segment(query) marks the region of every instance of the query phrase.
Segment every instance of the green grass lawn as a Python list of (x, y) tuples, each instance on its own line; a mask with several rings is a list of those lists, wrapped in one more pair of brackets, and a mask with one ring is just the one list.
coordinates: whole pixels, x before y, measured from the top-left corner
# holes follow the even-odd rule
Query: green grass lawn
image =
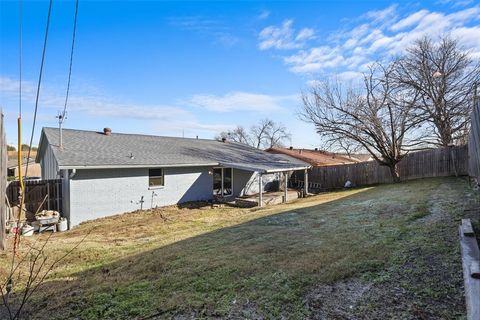
[[(465, 317), (462, 274), (457, 229), (465, 210), (478, 206), (479, 197), (470, 189), (466, 180), (459, 178), (435, 178), (324, 194), (286, 204), (259, 209), (219, 208), (167, 208), (146, 212), (137, 212), (89, 222), (69, 232), (53, 235), (47, 252), (53, 256), (65, 251), (94, 227), (83, 244), (56, 269), (29, 306), (30, 315), (35, 318), (122, 319), (143, 318), (164, 319), (224, 318), (269, 319), (452, 319)], [(1, 257), (0, 263), (6, 265), (5, 257)]]

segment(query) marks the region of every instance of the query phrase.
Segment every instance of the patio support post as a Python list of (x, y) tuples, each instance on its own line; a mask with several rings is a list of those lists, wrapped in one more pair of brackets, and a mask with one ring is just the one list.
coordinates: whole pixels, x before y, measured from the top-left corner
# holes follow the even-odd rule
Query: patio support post
[(288, 191), (288, 173), (286, 170), (284, 173), (284, 203), (288, 202), (287, 201)]
[(304, 189), (305, 196), (309, 195), (308, 194), (308, 169), (305, 169), (304, 174), (304, 180), (305, 184)]
[(259, 172), (259, 201), (258, 206), (261, 207), (263, 206), (263, 188), (262, 177), (262, 173)]

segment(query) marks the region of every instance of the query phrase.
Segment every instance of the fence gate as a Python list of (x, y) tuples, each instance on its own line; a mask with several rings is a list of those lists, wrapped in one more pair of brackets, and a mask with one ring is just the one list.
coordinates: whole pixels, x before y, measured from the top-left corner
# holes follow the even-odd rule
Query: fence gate
[[(61, 179), (53, 179), (49, 180), (25, 180), (24, 183), (25, 192), (24, 199), (24, 206), (26, 211), (33, 214), (43, 210), (53, 210), (61, 212), (62, 204), (62, 183)], [(19, 181), (13, 181), (8, 185), (6, 194), (11, 208), (18, 205), (19, 185)], [(14, 217), (10, 217), (11, 220)]]

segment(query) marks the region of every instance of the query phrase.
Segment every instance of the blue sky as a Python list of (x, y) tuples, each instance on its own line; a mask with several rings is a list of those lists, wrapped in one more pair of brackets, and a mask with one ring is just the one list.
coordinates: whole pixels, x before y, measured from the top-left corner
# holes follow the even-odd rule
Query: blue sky
[[(212, 138), (218, 132), (238, 125), (249, 126), (266, 117), (285, 124), (292, 134), (291, 144), (296, 147), (315, 147), (320, 143), (312, 125), (298, 121), (296, 114), (301, 106), (299, 94), (317, 79), (335, 74), (342, 80), (354, 82), (370, 62), (400, 53), (415, 39), (425, 34), (435, 37), (446, 32), (458, 37), (475, 58), (480, 58), (480, 1), (452, 0), (399, 2), (385, 1), (324, 1), (234, 2), (90, 1), (80, 0), (70, 102), (65, 127), (94, 130), (110, 127), (117, 132), (145, 133), (160, 135)], [(74, 1), (54, 1), (39, 108), (36, 144), (42, 126), (57, 126), (55, 116), (62, 109), (66, 86), (74, 9)], [(16, 143), (16, 119), (18, 112), (18, 59), (19, 1), (0, 1), (0, 106), (4, 111), (8, 143)], [(23, 48), (23, 96), (24, 142), (28, 142), (32, 120), (36, 82), (38, 75), (48, 3), (43, 1), (24, 1)]]

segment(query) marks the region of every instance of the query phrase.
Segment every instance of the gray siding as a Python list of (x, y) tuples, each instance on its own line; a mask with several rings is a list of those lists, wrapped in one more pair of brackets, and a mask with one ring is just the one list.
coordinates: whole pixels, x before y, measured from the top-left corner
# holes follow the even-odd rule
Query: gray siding
[(57, 163), (50, 145), (46, 145), (44, 156), (40, 157), (40, 162), (42, 179), (55, 179), (59, 177), (58, 174), (58, 167)]
[(140, 209), (140, 201), (143, 195), (143, 208), (147, 209), (151, 207), (164, 206), (191, 201), (208, 200), (213, 198), (213, 182), (212, 177), (209, 173), (210, 167), (191, 167), (187, 168), (164, 168), (166, 186), (152, 189), (148, 187), (148, 168), (130, 169), (90, 169), (78, 170), (69, 183), (70, 196), (68, 200), (70, 206), (69, 210), (70, 226), (74, 226), (83, 221), (131, 211)]
[[(259, 192), (259, 188), (258, 173), (249, 171), (234, 169), (233, 186), (234, 184), (234, 196), (246, 196), (255, 194)], [(281, 174), (277, 173), (270, 174), (264, 174), (262, 177), (262, 181), (263, 191), (277, 191), (278, 189), (280, 177)]]

